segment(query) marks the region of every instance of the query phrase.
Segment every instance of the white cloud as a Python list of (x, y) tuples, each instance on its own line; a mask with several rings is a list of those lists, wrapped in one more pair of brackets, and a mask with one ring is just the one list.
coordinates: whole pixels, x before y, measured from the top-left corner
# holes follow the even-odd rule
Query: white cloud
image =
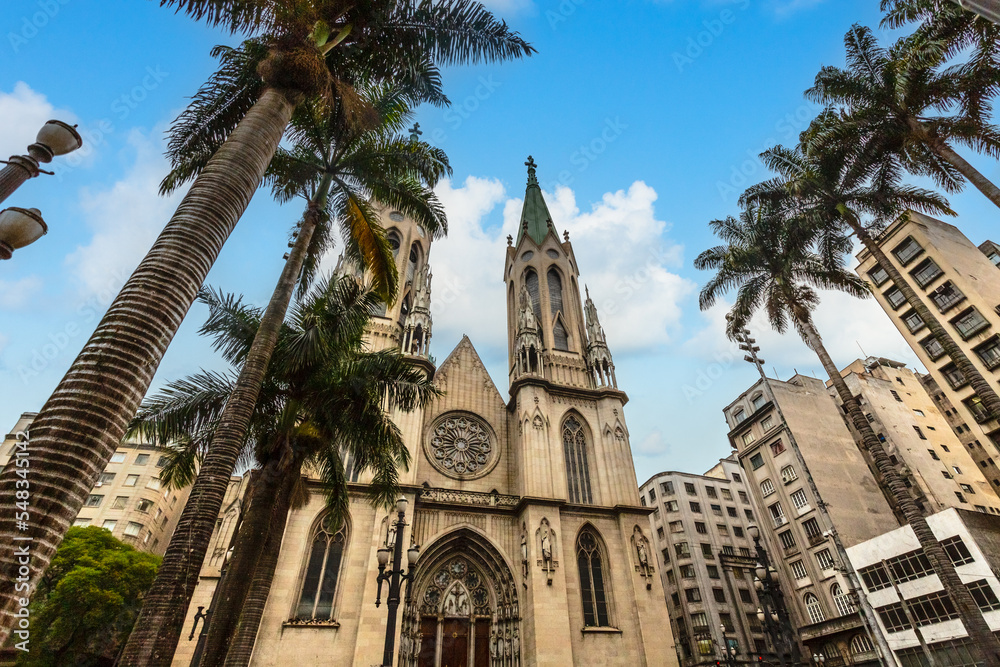
[(5, 156), (25, 153), (28, 145), (34, 143), (37, 132), (48, 120), (57, 119), (70, 123), (76, 122), (75, 116), (69, 111), (55, 108), (44, 95), (34, 90), (24, 82), (18, 81), (11, 92), (0, 91), (0, 118), (4, 119), (0, 126), (0, 154)]
[(31, 275), (16, 281), (0, 280), (0, 308), (7, 309), (14, 309), (22, 306), (42, 287), (42, 281), (37, 275)]
[(107, 189), (96, 191), (86, 188), (82, 190), (80, 204), (86, 223), (94, 232), (90, 241), (69, 254), (65, 260), (79, 281), (79, 289), (85, 295), (114, 295), (143, 257), (178, 205), (185, 192), (179, 191), (165, 198), (158, 195), (159, 184), (168, 169), (167, 161), (162, 157), (162, 141), (150, 138), (163, 136), (163, 127), (156, 127), (148, 135), (135, 128), (129, 132), (126, 150), (135, 153), (134, 164), (125, 176)]

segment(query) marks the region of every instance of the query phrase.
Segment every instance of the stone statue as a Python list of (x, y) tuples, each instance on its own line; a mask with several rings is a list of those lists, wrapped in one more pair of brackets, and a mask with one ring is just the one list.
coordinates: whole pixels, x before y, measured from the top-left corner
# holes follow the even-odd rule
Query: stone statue
[(507, 657), (511, 655), (511, 634), (508, 629), (506, 637), (503, 640), (504, 652), (504, 656)]
[(637, 548), (638, 558), (641, 566), (644, 571), (648, 573), (649, 565), (646, 543), (644, 538), (640, 538), (637, 543)]
[(521, 538), (521, 552), (522, 562), (523, 576), (525, 579), (528, 575), (528, 548), (526, 536), (522, 531)]
[(452, 588), (451, 592), (445, 602), (444, 609), (445, 616), (468, 616), (470, 612), (468, 595), (462, 586), (457, 585)]
[(519, 299), (519, 330), (532, 329), (537, 329), (537, 322), (535, 318), (531, 296), (526, 284), (523, 283)]
[(385, 546), (388, 547), (393, 547), (395, 542), (397, 528), (395, 522), (390, 520), (387, 534)]
[(520, 649), (520, 644), (519, 635), (515, 629), (512, 640), (512, 652), (516, 660), (519, 655)]
[(552, 561), (552, 553), (550, 531), (547, 524), (543, 526), (541, 537), (541, 548), (543, 561), (546, 566), (550, 566)]
[(490, 644), (490, 653), (491, 657), (495, 660), (500, 657), (499, 641), (496, 628), (491, 631)]
[(414, 657), (418, 657), (421, 651), (422, 635), (417, 634), (414, 640), (413, 645), (413, 649), (412, 654)]

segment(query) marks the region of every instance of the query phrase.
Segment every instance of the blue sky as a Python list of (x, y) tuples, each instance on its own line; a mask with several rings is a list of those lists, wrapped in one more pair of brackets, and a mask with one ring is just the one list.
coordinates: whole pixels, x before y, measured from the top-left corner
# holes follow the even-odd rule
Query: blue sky
[[(714, 242), (706, 222), (734, 213), (741, 188), (767, 177), (754, 156), (776, 142), (791, 143), (817, 110), (801, 96), (822, 64), (843, 65), (843, 33), (855, 22), (878, 26), (878, 0), (561, 0), (495, 0), (489, 4), (537, 47), (538, 55), (518, 63), (456, 69), (445, 73), (452, 109), (423, 108), (418, 113), (425, 138), (447, 150), (456, 173), (439, 191), (448, 209), (452, 234), (432, 248), (434, 337), (431, 351), (442, 360), (465, 332), (469, 334), (502, 392), (506, 395), (503, 248), (520, 210), (527, 154), (534, 155), (556, 226), (570, 232), (581, 270), (601, 313), (623, 390), (632, 398), (626, 411), (639, 481), (663, 469), (702, 472), (729, 451), (721, 409), (756, 379), (753, 367), (740, 361), (722, 335), (722, 310), (699, 313), (696, 293), (706, 277), (691, 266), (694, 256)], [(161, 144), (165, 128), (214, 67), (209, 48), (236, 40), (148, 2), (105, 0), (100, 9), (79, 0), (6, 0), (0, 47), (0, 154), (22, 153), (42, 122), (52, 117), (79, 123), (88, 148), (56, 163), (57, 175), (34, 179), (4, 205), (41, 208), (50, 233), (0, 266), (0, 428), (9, 429), (21, 412), (38, 410), (93, 329), (100, 315), (165, 223), (179, 199), (156, 197), (156, 187), (166, 170)], [(262, 304), (272, 290), (299, 203), (278, 207), (260, 192), (210, 273), (209, 282)], [(864, 352), (916, 362), (878, 306), (835, 295), (825, 299), (816, 317), (837, 363), (845, 365)], [(207, 367), (221, 367), (206, 343), (194, 333), (205, 315), (196, 305), (173, 342), (153, 385)], [(769, 368), (784, 380), (796, 370), (814, 375), (820, 366), (799, 340), (760, 330), (757, 335)], [(998, 212), (975, 190), (951, 198), (962, 229), (978, 244), (994, 229)], [(996, 163), (976, 156), (972, 160), (988, 177), (1000, 178)]]

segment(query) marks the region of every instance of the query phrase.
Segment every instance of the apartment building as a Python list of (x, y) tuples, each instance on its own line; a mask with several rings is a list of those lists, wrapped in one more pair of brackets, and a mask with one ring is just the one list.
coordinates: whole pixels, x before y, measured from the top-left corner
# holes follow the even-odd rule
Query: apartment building
[[(1000, 247), (989, 240), (977, 247), (955, 226), (928, 216), (913, 212), (888, 227), (878, 240), (888, 259), (950, 332), (957, 343), (983, 376), (996, 387), (1000, 376), (1000, 317), (997, 310), (1000, 299)], [(899, 289), (892, 284), (884, 268), (878, 266), (869, 252), (859, 252), (857, 273), (872, 284), (875, 297), (940, 388), (939, 393), (956, 409), (955, 430), (959, 435), (970, 434), (983, 444), (968, 450), (983, 474), (995, 489), (1000, 488), (1000, 471), (995, 463), (1000, 443), (1000, 422), (989, 417), (968, 382), (946, 355), (940, 343), (930, 335), (927, 326), (907, 304)]]
[(759, 605), (752, 581), (755, 562), (747, 528), (757, 520), (740, 469), (734, 457), (724, 459), (703, 475), (672, 471), (656, 474), (640, 487), (641, 503), (655, 509), (650, 518), (654, 549), (661, 559), (660, 575), (666, 597), (680, 666), (714, 665), (722, 656), (721, 648), (726, 645), (737, 648), (737, 659), (740, 664), (750, 664), (769, 650), (756, 611)]
[(823, 381), (798, 374), (787, 381), (759, 380), (723, 410), (730, 429), (729, 438), (744, 471), (746, 484), (753, 505), (758, 508), (761, 538), (774, 562), (796, 634), (801, 638), (803, 656), (824, 655), (827, 664), (878, 664), (875, 644), (853, 600), (844, 555), (838, 552), (835, 534), (843, 546), (855, 545), (896, 528), (898, 523)]
[[(961, 439), (952, 429), (946, 416), (928, 392), (922, 377), (901, 363), (883, 358), (870, 357), (851, 364), (841, 372), (852, 393), (859, 396), (864, 413), (917, 503), (927, 515), (952, 507), (960, 507), (1000, 515), (1000, 500)], [(850, 419), (844, 419), (853, 435), (858, 436)], [(839, 399), (831, 387), (830, 394), (839, 405)], [(895, 507), (894, 499), (887, 494), (887, 501)], [(875, 471), (873, 462), (869, 461), (870, 468)]]
[[(120, 444), (94, 486), (74, 522), (78, 526), (96, 525), (107, 529), (117, 538), (138, 549), (163, 556), (189, 495), (190, 487), (179, 490), (166, 489), (161, 486), (159, 473), (165, 461), (162, 449), (146, 443), (128, 442)], [(4, 466), (14, 453), (19, 437), (26, 437), (36, 413), (23, 413), (0, 447), (0, 467)]]
[[(912, 529), (907, 525), (848, 548), (848, 554), (861, 576), (863, 592), (876, 612), (878, 622), (899, 665), (906, 667), (931, 664), (930, 657), (939, 665), (974, 665), (968, 649), (970, 641), (950, 599), (943, 594), (944, 589), (921, 550)], [(960, 579), (970, 590), (993, 632), (1000, 630), (1000, 587), (996, 576), (1000, 563), (1000, 518), (969, 510), (951, 508), (927, 517), (927, 523), (955, 566)]]

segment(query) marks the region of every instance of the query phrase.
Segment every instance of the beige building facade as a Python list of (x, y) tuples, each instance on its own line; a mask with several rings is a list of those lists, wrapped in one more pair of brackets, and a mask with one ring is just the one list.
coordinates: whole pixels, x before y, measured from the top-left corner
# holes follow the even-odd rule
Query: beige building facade
[(723, 657), (722, 646), (736, 647), (738, 664), (755, 664), (758, 657), (770, 653), (756, 610), (760, 605), (752, 582), (755, 559), (747, 527), (757, 521), (747, 490), (742, 481), (744, 473), (734, 457), (728, 457), (703, 475), (671, 471), (656, 474), (640, 487), (640, 497), (643, 504), (653, 508), (650, 524), (655, 553), (659, 554), (661, 579), (671, 616), (671, 626), (681, 667), (713, 665)]
[[(445, 393), (424, 409), (393, 417), (410, 449), (412, 465), (400, 475), (409, 504), (406, 526), (397, 530), (387, 510), (371, 506), (365, 494), (366, 472), (350, 470), (350, 520), (335, 532), (326, 525), (325, 501), (316, 484), (307, 505), (289, 515), (277, 568), (251, 665), (331, 665), (364, 667), (381, 662), (386, 629), (386, 607), (376, 608), (377, 549), (399, 540), (422, 547), (406, 605), (400, 608), (394, 664), (409, 667), (490, 667), (592, 665), (676, 665), (669, 619), (650, 537), (649, 508), (640, 506), (624, 413), (627, 396), (617, 386), (612, 358), (591, 299), (582, 300), (572, 245), (556, 233), (529, 158), (529, 178), (518, 236), (510, 239), (502, 271), (507, 293), (510, 387), (506, 399), (494, 385), (471, 341), (466, 336), (439, 366), (429, 354), (431, 277), (428, 260), (431, 238), (399, 212), (384, 210), (383, 221), (395, 250), (401, 282), (400, 298), (372, 325), (369, 340), (375, 350), (398, 345)], [(222, 559), (208, 560), (187, 619), (191, 624), (199, 606), (210, 607)], [(212, 551), (224, 554), (233, 521), (221, 516)], [(173, 664), (188, 665), (196, 644), (183, 638)], [(233, 484), (225, 513), (238, 511), (239, 488)]]
[[(162, 486), (158, 475), (164, 462), (162, 449), (148, 444), (123, 441), (119, 446), (88, 496), (72, 525), (79, 526), (98, 526), (110, 531), (118, 539), (138, 549), (162, 556), (173, 533), (190, 491), (190, 487), (178, 490), (168, 489)], [(19, 437), (30, 437), (30, 425), (37, 413), (24, 413), (0, 447), (0, 468), (4, 467), (13, 454)]]
[[(996, 387), (1000, 377), (1000, 316), (997, 311), (1000, 300), (1000, 248), (988, 241), (977, 247), (953, 225), (915, 212), (911, 212), (887, 228), (877, 241), (889, 259), (929, 308), (939, 319), (981, 374)], [(875, 297), (938, 385), (940, 392), (960, 418), (954, 420), (956, 432), (961, 436), (971, 434), (967, 450), (995, 490), (1000, 488), (1000, 469), (997, 464), (1000, 422), (987, 416), (972, 388), (928, 331), (927, 327), (906, 303), (897, 289), (866, 250), (859, 253), (858, 274), (872, 284)]]

